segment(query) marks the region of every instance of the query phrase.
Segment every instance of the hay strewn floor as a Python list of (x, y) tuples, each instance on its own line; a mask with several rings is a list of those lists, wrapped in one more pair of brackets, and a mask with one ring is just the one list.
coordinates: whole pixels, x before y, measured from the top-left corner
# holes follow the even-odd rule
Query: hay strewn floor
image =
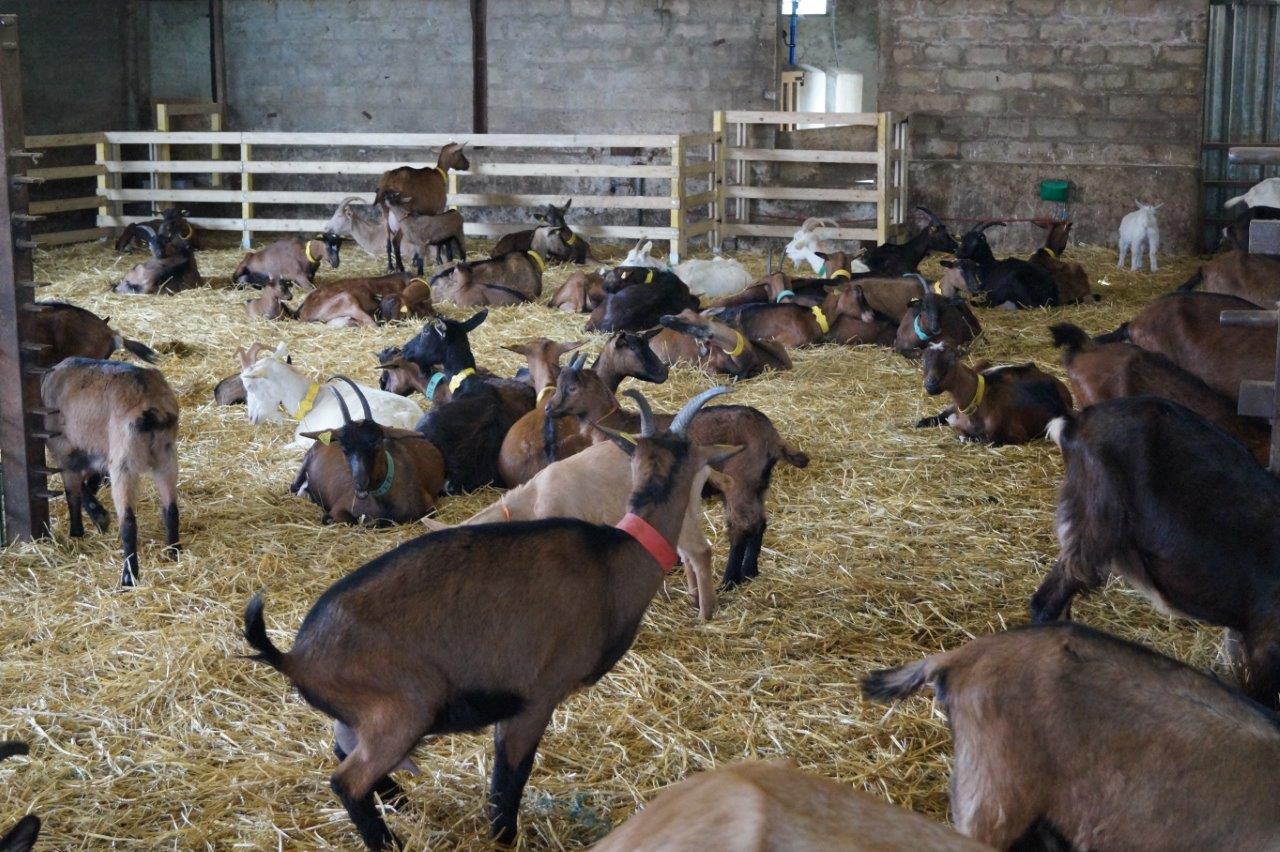
[[(39, 253), (43, 297), (65, 298), (110, 317), (114, 327), (167, 353), (161, 366), (181, 398), (182, 559), (176, 565), (159, 560), (160, 522), (150, 490), (140, 513), (143, 587), (119, 593), (116, 529), (71, 542), (60, 503), (55, 539), (5, 551), (0, 576), (0, 737), (31, 741), (32, 756), (0, 767), (0, 827), (32, 808), (46, 821), (42, 848), (302, 848), (357, 845), (358, 839), (326, 784), (332, 765), (328, 722), (291, 693), (281, 675), (238, 657), (247, 650), (238, 634), (243, 604), (257, 589), (266, 588), (268, 623), (277, 641), (288, 643), (310, 604), (335, 579), (420, 530), (371, 531), (319, 525), (319, 509), (285, 494), (301, 454), (284, 448), (292, 428), (250, 427), (242, 407), (218, 408), (210, 399), (214, 382), (233, 371), (236, 345), (287, 339), (299, 367), (319, 377), (340, 371), (373, 383), (373, 351), (411, 336), (412, 325), (365, 331), (245, 320), (239, 290), (203, 289), (169, 298), (115, 296), (105, 290), (137, 257), (120, 258), (101, 244)], [(915, 700), (891, 714), (859, 700), (857, 679), (870, 668), (904, 661), (1025, 620), (1026, 601), (1056, 552), (1051, 520), (1061, 458), (1049, 443), (999, 449), (960, 444), (949, 430), (915, 430), (913, 422), (945, 404), (923, 396), (917, 367), (882, 349), (823, 347), (796, 355), (797, 370), (743, 383), (732, 398), (768, 412), (787, 439), (813, 456), (809, 470), (778, 468), (760, 581), (725, 597), (715, 621), (699, 625), (675, 575), (653, 605), (635, 647), (608, 678), (560, 708), (545, 741), (522, 807), (522, 846), (572, 848), (597, 839), (663, 786), (696, 771), (746, 757), (781, 757), (937, 817), (945, 816), (950, 740), (942, 719), (927, 700)], [(489, 736), (452, 736), (421, 748), (407, 808), (390, 822), (412, 848), (488, 848), (484, 809), (491, 746)], [(1185, 279), (1198, 261), (1169, 259), (1159, 275), (1117, 273), (1111, 250), (1078, 248), (1069, 253), (1107, 281), (1102, 304), (1047, 312), (982, 312), (986, 335), (974, 355), (1004, 362), (1032, 358), (1057, 370), (1045, 328), (1062, 316), (1095, 332), (1113, 328), (1154, 295)], [(1215, 632), (1164, 618), (1122, 586), (1077, 608), (1077, 617), (1204, 667), (1213, 663)], [(512, 372), (519, 359), (498, 346), (541, 334), (564, 340), (582, 338), (582, 318), (540, 309), (495, 309), (473, 339), (480, 364)], [(657, 405), (672, 410), (710, 380), (682, 368), (663, 387), (643, 386)], [(241, 252), (230, 249), (200, 253), (202, 272), (225, 280)], [(488, 492), (444, 503), (444, 520), (460, 520), (494, 497)], [(376, 263), (349, 247), (340, 273), (373, 272)], [(719, 508), (712, 509), (718, 566), (726, 551)], [(739, 256), (762, 272), (761, 256)]]

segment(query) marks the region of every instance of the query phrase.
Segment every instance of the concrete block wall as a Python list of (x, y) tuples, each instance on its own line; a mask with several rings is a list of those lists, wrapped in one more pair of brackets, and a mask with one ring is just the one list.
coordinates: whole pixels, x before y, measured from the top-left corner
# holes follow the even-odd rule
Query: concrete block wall
[[(1197, 239), (1199, 143), (1208, 4), (1194, 0), (881, 0), (881, 107), (913, 114), (913, 200), (957, 217), (1042, 216), (1054, 207), (1037, 199), (1041, 179), (1071, 179), (1076, 239), (1093, 243), (1114, 243), (1117, 224), (1136, 198), (1165, 202), (1160, 214), (1165, 245), (1172, 251), (1193, 251)], [(1027, 248), (1038, 240), (1039, 230), (1030, 225), (1007, 229), (997, 239), (1008, 247)]]

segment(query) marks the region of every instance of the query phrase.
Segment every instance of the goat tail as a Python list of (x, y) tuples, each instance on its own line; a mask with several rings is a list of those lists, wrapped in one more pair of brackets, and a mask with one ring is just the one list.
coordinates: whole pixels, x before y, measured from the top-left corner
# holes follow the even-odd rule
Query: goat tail
[(123, 349), (137, 357), (149, 363), (156, 363), (158, 359), (158, 355), (154, 350), (142, 343), (131, 339), (127, 339), (116, 333), (113, 338), (114, 347), (117, 349)]
[(26, 742), (14, 740), (0, 742), (0, 760), (4, 760), (10, 757), (15, 756), (25, 755), (29, 753), (29, 748)]
[(258, 653), (247, 658), (263, 662), (286, 674), (286, 657), (270, 639), (266, 631), (264, 616), (264, 604), (262, 593), (260, 592), (252, 597), (246, 607), (244, 617), (244, 638)]
[(863, 695), (866, 699), (883, 702), (905, 698), (917, 692), (936, 678), (943, 668), (940, 664), (946, 655), (940, 653), (900, 667), (872, 671), (862, 678), (861, 684)]
[(1203, 268), (1196, 271), (1189, 279), (1178, 287), (1176, 291), (1183, 292), (1189, 292), (1194, 290), (1203, 283)]
[(1227, 199), (1224, 203), (1224, 207), (1229, 208), (1241, 203), (1247, 202), (1247, 196), (1243, 194)]
[(1056, 444), (1059, 448), (1065, 452), (1067, 443), (1074, 437), (1076, 422), (1076, 412), (1069, 411), (1065, 414), (1052, 419), (1045, 428), (1045, 435)]
[(544, 457), (548, 463), (553, 463), (557, 461), (557, 443), (558, 445), (556, 422), (555, 418), (544, 415), (543, 428), (542, 433)]
[(1095, 336), (1093, 339), (1095, 343), (1104, 344), (1122, 342), (1130, 342), (1129, 323), (1128, 322), (1121, 324), (1116, 330), (1104, 334)]
[(1050, 331), (1052, 338), (1052, 342), (1055, 348), (1065, 348), (1070, 356), (1093, 348), (1094, 342), (1086, 332), (1078, 326), (1068, 323), (1059, 323), (1051, 326)]
[(781, 458), (794, 467), (799, 468), (806, 468), (810, 462), (810, 458), (808, 454), (800, 450), (791, 447), (779, 438), (778, 445), (779, 454)]

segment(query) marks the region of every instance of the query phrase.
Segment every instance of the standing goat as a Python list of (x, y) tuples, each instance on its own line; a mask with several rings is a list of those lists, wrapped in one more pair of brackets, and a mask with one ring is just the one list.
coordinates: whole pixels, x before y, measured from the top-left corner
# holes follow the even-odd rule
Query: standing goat
[(435, 167), (419, 168), (404, 166), (384, 172), (378, 181), (374, 204), (383, 208), (385, 214), (387, 267), (389, 271), (403, 271), (401, 235), (401, 222), (396, 210), (402, 210), (408, 214), (435, 216), (446, 212), (448, 185), (447, 173), (451, 170), (465, 171), (471, 167), (464, 153), (465, 144), (451, 142), (442, 147)]
[(865, 697), (880, 701), (903, 699), (928, 685), (946, 714), (955, 743), (951, 785), (951, 812), (961, 833), (999, 849), (1232, 850), (1280, 848), (1274, 791), (1280, 779), (1280, 727), (1277, 717), (1208, 676), (1153, 651), (1077, 625), (1065, 624), (1019, 629), (979, 638), (961, 647), (897, 668), (873, 672), (862, 681)]
[(1119, 255), (1117, 268), (1124, 268), (1126, 253), (1131, 255), (1131, 271), (1137, 272), (1140, 268), (1142, 251), (1145, 246), (1149, 256), (1149, 271), (1154, 272), (1159, 270), (1157, 255), (1160, 244), (1160, 232), (1156, 211), (1164, 204), (1149, 205), (1135, 200), (1138, 210), (1130, 212), (1123, 217), (1119, 227), (1118, 247)]
[[(372, 257), (379, 258), (384, 254), (387, 232), (385, 211), (381, 205), (362, 202), (360, 196), (349, 196), (341, 201), (333, 214), (323, 228), (323, 233), (353, 240), (360, 248)], [(413, 242), (407, 234), (401, 234), (401, 250), (411, 257), (418, 255), (425, 256), (425, 248)]]
[(305, 495), (324, 510), (323, 522), (357, 523), (364, 521), (378, 526), (412, 522), (434, 512), (436, 499), (444, 485), (444, 463), (439, 451), (415, 431), (381, 427), (376, 421), (363, 391), (351, 380), (341, 376), (335, 378), (346, 383), (360, 401), (364, 418), (354, 422), (341, 393), (332, 384), (328, 387), (341, 411), (344, 424), (337, 429), (303, 433), (315, 441), (308, 450), (290, 490), (294, 494)]
[(1280, 585), (1280, 483), (1261, 467), (1242, 444), (1186, 408), (1156, 397), (1134, 397), (1098, 403), (1052, 424), (1049, 431), (1062, 449), (1065, 471), (1057, 508), (1058, 560), (1030, 601), (1035, 622), (1051, 621), (1068, 614), (1073, 597), (1102, 588), (1114, 572), (1122, 576), (1159, 609), (1228, 629), (1228, 648), (1243, 653), (1234, 660), (1242, 671), (1244, 692), (1270, 708), (1277, 707), (1280, 690), (1280, 601), (1274, 592)]
[[(410, 259), (418, 276), (424, 275), (427, 247), (434, 248), (434, 263), (440, 263), (447, 256), (448, 261), (466, 260), (466, 253), (463, 217), (458, 210), (448, 210), (437, 215), (413, 214), (406, 206), (387, 204), (399, 226), (398, 237), (405, 238), (416, 247)], [(403, 264), (399, 264), (396, 270), (404, 272)]]
[(632, 645), (646, 609), (678, 557), (673, 547), (685, 515), (693, 480), (707, 465), (724, 461), (739, 448), (692, 445), (685, 433), (699, 407), (725, 388), (713, 388), (693, 398), (662, 432), (648, 416), (635, 439), (610, 431), (608, 436), (632, 456), (633, 488), (627, 514), (615, 528), (565, 518), (453, 528), (408, 541), (337, 582), (312, 607), (287, 654), (277, 649), (266, 633), (261, 596), (252, 599), (245, 611), (245, 638), (261, 660), (284, 674), (310, 704), (335, 719), (340, 764), (330, 782), (369, 849), (383, 849), (398, 842), (377, 810), (373, 791), (426, 736), (479, 730), (496, 724), (494, 766), (489, 802), (492, 835), (504, 844), (516, 840), (519, 804), (542, 736), (556, 707), (572, 693), (593, 684), (610, 671)]
[(59, 410), (63, 431), (47, 441), (49, 449), (62, 476), (68, 507), (70, 536), (83, 537), (82, 505), (101, 532), (109, 522), (96, 494), (104, 476), (109, 476), (123, 550), (122, 586), (133, 586), (139, 575), (136, 520), (134, 510), (138, 478), (150, 473), (159, 493), (165, 527), (166, 555), (176, 560), (179, 546), (177, 492), (178, 461), (176, 448), (179, 408), (174, 392), (160, 372), (116, 361), (69, 357), (42, 377), (41, 394), (45, 407)]

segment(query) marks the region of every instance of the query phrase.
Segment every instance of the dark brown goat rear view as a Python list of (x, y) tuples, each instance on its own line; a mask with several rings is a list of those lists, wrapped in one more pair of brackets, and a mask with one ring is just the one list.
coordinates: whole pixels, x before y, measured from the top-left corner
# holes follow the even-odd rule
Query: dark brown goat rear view
[(684, 433), (701, 404), (728, 389), (715, 387), (698, 395), (660, 432), (644, 402), (640, 436), (610, 435), (632, 458), (633, 490), (625, 519), (636, 532), (561, 518), (505, 524), (456, 527), (410, 540), (338, 581), (323, 594), (306, 617), (289, 653), (280, 652), (266, 635), (261, 596), (251, 599), (245, 614), (245, 635), (260, 659), (285, 674), (310, 704), (335, 719), (340, 763), (330, 782), (369, 849), (382, 849), (397, 842), (378, 811), (373, 793), (425, 736), (478, 730), (495, 724), (495, 755), (489, 803), (492, 834), (504, 844), (516, 840), (518, 807), (542, 735), (557, 705), (567, 696), (600, 680), (630, 648), (645, 612), (671, 564), (655, 557), (654, 536), (671, 549), (683, 522), (693, 478), (705, 465), (725, 460), (738, 449), (691, 445)]

